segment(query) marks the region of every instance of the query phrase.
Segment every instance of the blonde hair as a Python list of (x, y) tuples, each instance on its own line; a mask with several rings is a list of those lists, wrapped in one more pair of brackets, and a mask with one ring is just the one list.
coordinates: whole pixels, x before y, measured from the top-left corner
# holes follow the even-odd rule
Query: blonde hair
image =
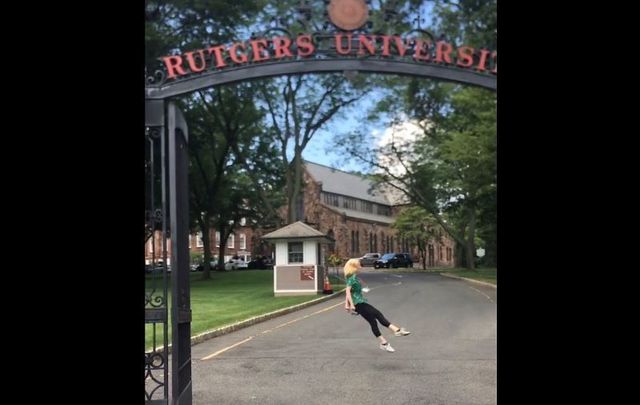
[(344, 269), (344, 274), (345, 278), (350, 276), (355, 273), (358, 268), (361, 268), (361, 265), (359, 259), (355, 258), (353, 258), (348, 260), (345, 264)]

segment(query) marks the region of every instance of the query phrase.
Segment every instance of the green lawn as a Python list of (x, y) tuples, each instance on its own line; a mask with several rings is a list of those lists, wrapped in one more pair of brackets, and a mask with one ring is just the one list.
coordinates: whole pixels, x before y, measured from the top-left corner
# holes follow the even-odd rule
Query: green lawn
[[(322, 294), (311, 296), (273, 297), (273, 270), (242, 270), (229, 272), (211, 272), (211, 280), (202, 280), (202, 272), (190, 273), (191, 285), (191, 305), (192, 313), (191, 336), (195, 335), (256, 316), (318, 298)], [(145, 329), (145, 347), (150, 348), (152, 342), (153, 330), (151, 324), (146, 324)], [(344, 286), (344, 281), (331, 277), (331, 282), (334, 292), (341, 290)], [(162, 340), (162, 329), (158, 326), (156, 330), (158, 342)], [(146, 275), (146, 285), (149, 290), (152, 284), (151, 276)], [(161, 278), (156, 285), (161, 285)]]
[(444, 269), (440, 272), (447, 273), (461, 277), (469, 278), (477, 280), (486, 282), (497, 285), (497, 278), (496, 276), (497, 272), (497, 268), (480, 268), (473, 271), (467, 269), (461, 268), (455, 268), (453, 269)]

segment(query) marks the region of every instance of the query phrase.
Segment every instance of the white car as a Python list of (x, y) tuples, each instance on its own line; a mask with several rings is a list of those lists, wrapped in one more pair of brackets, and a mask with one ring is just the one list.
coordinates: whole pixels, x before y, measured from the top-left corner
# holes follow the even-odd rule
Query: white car
[(241, 259), (230, 259), (229, 261), (225, 263), (225, 270), (230, 271), (228, 270), (247, 269), (248, 267), (248, 263)]

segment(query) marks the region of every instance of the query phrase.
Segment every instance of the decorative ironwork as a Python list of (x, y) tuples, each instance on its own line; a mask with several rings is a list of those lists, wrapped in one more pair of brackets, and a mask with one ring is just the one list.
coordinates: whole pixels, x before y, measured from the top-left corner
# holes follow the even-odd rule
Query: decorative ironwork
[(153, 73), (154, 74), (148, 74), (148, 72), (146, 68), (145, 69), (145, 80), (148, 86), (149, 85), (160, 85), (166, 82), (166, 78), (167, 78), (165, 69), (164, 68), (160, 69), (156, 69)]
[(355, 30), (361, 28), (367, 21), (369, 17), (369, 10), (367, 5), (364, 0), (331, 0), (328, 9), (328, 15), (332, 23), (339, 28), (349, 31)]
[[(145, 353), (145, 400), (150, 401), (159, 395), (159, 390), (165, 389), (165, 392), (167, 387), (166, 383), (168, 368), (168, 364), (165, 352), (151, 352), (149, 353)], [(148, 390), (147, 386), (151, 387)]]
[[(145, 258), (148, 263), (145, 267), (145, 323), (146, 332), (151, 334), (151, 348), (145, 352), (145, 401), (168, 400), (168, 385), (169, 364), (167, 360), (168, 346), (168, 307), (167, 250), (166, 242), (163, 236), (166, 232), (167, 224), (165, 201), (166, 192), (165, 177), (166, 166), (164, 157), (166, 153), (166, 143), (164, 139), (162, 126), (145, 126), (146, 145), (145, 156), (146, 193), (145, 226), (147, 241), (150, 241), (151, 251), (150, 257)], [(158, 238), (162, 241), (158, 250)]]
[(145, 293), (145, 308), (146, 306), (157, 307), (161, 307), (166, 306), (166, 297), (163, 295), (154, 295), (155, 290), (154, 292)]

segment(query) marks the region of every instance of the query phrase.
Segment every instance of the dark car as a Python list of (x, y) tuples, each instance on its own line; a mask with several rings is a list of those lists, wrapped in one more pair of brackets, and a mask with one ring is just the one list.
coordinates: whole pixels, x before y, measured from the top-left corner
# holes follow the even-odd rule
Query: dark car
[(379, 259), (374, 262), (374, 268), (385, 268), (412, 267), (413, 263), (410, 257), (410, 255), (401, 253), (386, 253)]
[(366, 267), (374, 265), (375, 261), (379, 259), (380, 259), (380, 253), (367, 253), (359, 259), (362, 267)]
[(261, 256), (258, 256), (257, 258), (253, 260), (248, 263), (248, 268), (251, 269), (269, 269), (273, 267), (273, 264), (270, 258), (265, 257)]
[(405, 257), (408, 263), (408, 267), (413, 267), (413, 261), (411, 255), (412, 254), (406, 253), (402, 253)]

